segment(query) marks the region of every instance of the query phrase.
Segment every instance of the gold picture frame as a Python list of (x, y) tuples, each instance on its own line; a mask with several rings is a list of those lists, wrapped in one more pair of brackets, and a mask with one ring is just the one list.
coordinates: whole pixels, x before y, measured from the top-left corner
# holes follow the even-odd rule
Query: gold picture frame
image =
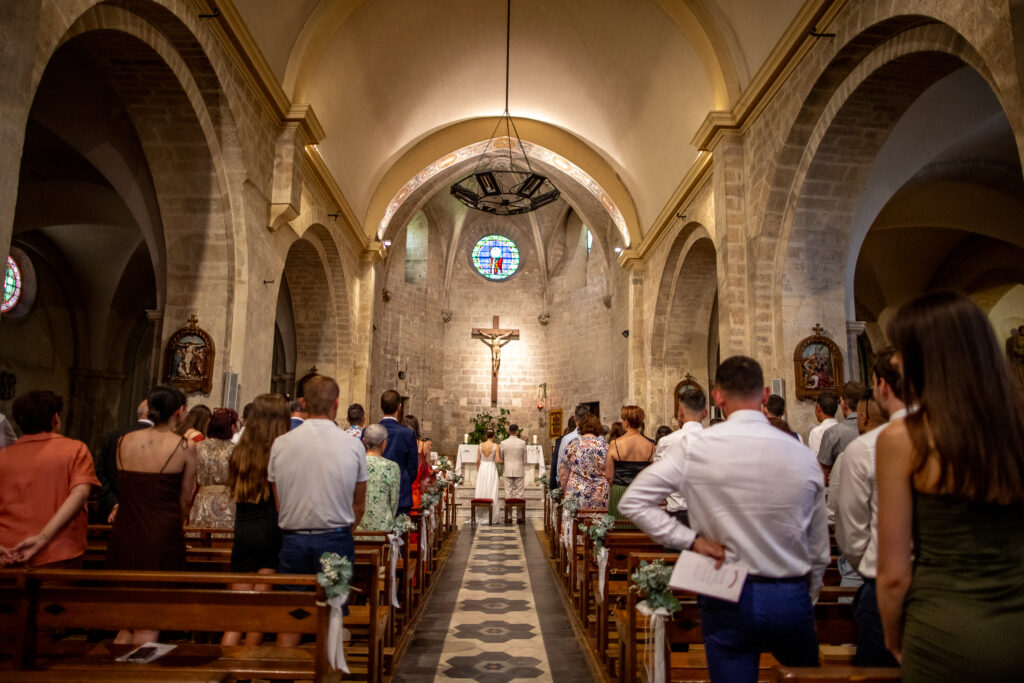
[(215, 348), (212, 338), (206, 331), (198, 327), (198, 318), (193, 313), (188, 320), (186, 326), (179, 329), (172, 334), (166, 343), (162, 375), (165, 383), (178, 388), (187, 393), (209, 393), (212, 388)]
[(563, 410), (562, 408), (548, 410), (548, 434), (550, 439), (556, 439), (562, 435), (563, 425)]
[(806, 399), (813, 400), (826, 391), (838, 394), (841, 390), (844, 381), (843, 374), (843, 358), (842, 353), (834, 341), (823, 334), (824, 330), (819, 323), (811, 330), (815, 333), (800, 341), (794, 352), (795, 393), (798, 400)]

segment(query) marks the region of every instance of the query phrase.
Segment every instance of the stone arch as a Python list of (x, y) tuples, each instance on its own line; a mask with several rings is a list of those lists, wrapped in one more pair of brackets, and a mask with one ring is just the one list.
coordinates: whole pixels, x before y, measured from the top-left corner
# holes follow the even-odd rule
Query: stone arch
[[(754, 353), (765, 360), (768, 376), (789, 376), (788, 355), (797, 341), (811, 333), (811, 327), (819, 322), (846, 353), (848, 373), (857, 377), (856, 326), (847, 327), (847, 312), (852, 296), (846, 283), (851, 249), (859, 247), (854, 233), (855, 217), (881, 150), (898, 121), (927, 90), (966, 65), (990, 86), (1012, 122), (1021, 108), (1014, 75), (1002, 68), (991, 36), (979, 34), (975, 22), (986, 20), (1002, 27), (996, 7), (978, 5), (956, 15), (949, 8), (913, 2), (895, 17), (891, 6), (871, 0), (861, 12), (848, 14), (832, 28), (838, 33), (835, 51), (817, 57), (818, 75), (807, 91), (770, 176), (764, 220), (749, 244), (756, 266), (748, 285), (753, 308)], [(798, 407), (789, 391), (797, 430), (809, 425), (809, 412)], [(1022, 130), (1013, 129), (1019, 155)], [(922, 14), (910, 13), (920, 4)]]
[(711, 236), (703, 225), (691, 221), (680, 230), (669, 249), (665, 265), (661, 272), (650, 336), (651, 367), (650, 402), (652, 416), (659, 423), (670, 423), (673, 416), (675, 388), (688, 372), (706, 389), (710, 386), (709, 340), (716, 331), (710, 329), (716, 318), (717, 297), (717, 252)]
[(236, 269), (246, 262), (246, 230), (239, 191), (246, 172), (231, 103), (238, 95), (215, 70), (210, 36), (194, 13), (173, 3), (144, 2), (128, 8), (105, 4), (81, 3), (81, 13), (65, 13), (53, 25), (67, 24), (64, 32), (43, 37), (54, 46), (75, 43), (91, 55), (99, 71), (125, 104), (125, 113), (139, 140), (155, 191), (158, 227), (165, 242), (161, 251), (158, 239), (149, 241), (158, 283), (157, 309), (163, 313), (163, 330), (157, 337), (163, 340), (193, 311), (219, 342), (212, 395), (219, 395), (223, 369), (244, 366), (244, 350), (231, 343), (234, 336), (243, 334), (247, 291), (234, 285)]
[[(767, 210), (758, 242), (761, 266), (772, 271), (757, 278), (772, 281), (771, 289), (755, 288), (758, 310), (771, 310), (771, 315), (755, 322), (757, 351), (779, 362), (788, 346), (818, 321), (845, 347), (845, 301), (843, 282), (853, 212), (874, 159), (896, 121), (926, 88), (966, 64), (973, 66), (991, 83), (991, 76), (975, 50), (954, 29), (920, 16), (900, 16), (870, 27), (842, 48), (815, 85), (792, 128), (773, 182)], [(810, 306), (800, 300), (798, 292), (816, 291), (820, 294)], [(775, 305), (762, 300), (770, 291)], [(780, 364), (773, 372), (785, 370)]]
[(302, 375), (315, 366), (319, 373), (336, 378), (341, 383), (338, 347), (338, 321), (336, 313), (335, 291), (327, 251), (318, 234), (307, 232), (302, 238), (294, 241), (288, 251), (282, 270), (282, 277), (290, 294), (295, 334), (295, 377)]
[[(52, 214), (36, 211), (37, 222), (16, 229), (78, 230), (79, 259), (85, 264), (101, 294), (81, 318), (70, 382), (68, 430), (91, 444), (131, 411), (139, 395), (159, 378), (158, 359), (162, 340), (195, 312), (218, 343), (213, 394), (219, 395), (223, 367), (231, 367), (235, 248), (244, 249), (244, 229), (233, 229), (229, 175), (242, 169), (235, 142), (233, 119), (225, 104), (225, 93), (194, 33), (171, 10), (154, 3), (136, 3), (130, 7), (80, 2), (41, 6), (38, 41), (30, 76), (33, 107), (23, 127), (23, 147), (39, 130), (77, 160), (86, 180), (106, 197), (105, 204), (83, 195), (83, 202), (56, 202)], [(47, 74), (64, 74), (75, 61), (103, 91), (90, 95), (47, 85)], [(29, 184), (20, 185), (18, 202), (28, 199)], [(81, 248), (88, 245), (98, 256), (90, 259)], [(104, 215), (101, 204), (115, 213)], [(83, 125), (84, 118), (98, 125)]]

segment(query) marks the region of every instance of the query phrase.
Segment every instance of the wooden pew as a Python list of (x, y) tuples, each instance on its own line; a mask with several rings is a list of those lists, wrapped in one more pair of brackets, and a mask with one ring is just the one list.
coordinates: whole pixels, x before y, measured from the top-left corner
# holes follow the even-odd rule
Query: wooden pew
[[(613, 651), (610, 635), (615, 632), (610, 630), (613, 606), (620, 601), (625, 601), (628, 593), (629, 557), (630, 552), (657, 552), (663, 550), (663, 546), (640, 531), (622, 531), (612, 530), (606, 534), (604, 544), (609, 552), (602, 598), (599, 603), (596, 599), (598, 584), (596, 563), (593, 564), (593, 587), (596, 630), (595, 644), (598, 653), (610, 673), (614, 673), (619, 660), (618, 653)], [(584, 558), (589, 562), (594, 562), (592, 553)]]
[[(229, 673), (240, 678), (321, 678), (327, 673), (326, 652), (327, 607), (322, 606), (325, 597), (314, 576), (205, 573), (187, 572), (131, 572), (96, 570), (37, 570), (25, 570), (30, 599), (36, 606), (24, 625), (26, 636), (13, 656), (16, 668), (41, 668), (55, 672), (53, 678), (59, 678), (65, 670), (115, 673), (159, 671), (171, 666), (183, 673)], [(85, 629), (112, 630), (144, 628), (179, 631), (246, 631), (255, 623), (268, 632), (295, 632), (317, 636), (313, 648), (223, 647), (216, 645), (187, 644), (151, 664), (124, 664), (113, 661), (132, 647), (70, 641), (36, 644), (36, 629)], [(258, 583), (277, 585), (296, 585), (315, 589), (303, 591), (230, 591), (227, 583)]]
[[(390, 572), (385, 569), (383, 581), (379, 579), (378, 571), (380, 567), (389, 567), (390, 546), (382, 533), (356, 531), (353, 535), (355, 541), (354, 586), (361, 576), (367, 596), (356, 598), (361, 604), (356, 605), (350, 596), (350, 614), (344, 623), (354, 634), (348, 649), (358, 658), (365, 657), (368, 677), (372, 680), (378, 680), (383, 670), (385, 648), (393, 644), (396, 627), (390, 604)], [(231, 547), (224, 547), (225, 535), (229, 541), (233, 532), (221, 529), (199, 531), (191, 537), (199, 543), (205, 538), (212, 539), (212, 545), (186, 545), (186, 565), (189, 572), (230, 574)], [(106, 545), (91, 542), (87, 549), (85, 567), (98, 570), (104, 567)], [(92, 535), (93, 539), (102, 538), (103, 528), (97, 528)], [(266, 584), (271, 582), (259, 580), (254, 583)], [(186, 527), (186, 534), (193, 530)], [(242, 630), (252, 630), (251, 626)]]

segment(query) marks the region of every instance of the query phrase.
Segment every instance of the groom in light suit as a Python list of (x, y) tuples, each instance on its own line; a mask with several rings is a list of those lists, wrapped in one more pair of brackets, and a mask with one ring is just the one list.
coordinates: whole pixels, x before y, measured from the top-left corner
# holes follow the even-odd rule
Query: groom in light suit
[(515, 423), (509, 426), (510, 436), (499, 445), (504, 463), (504, 486), (507, 498), (522, 498), (525, 492), (524, 475), (526, 452), (526, 443), (518, 437), (519, 427)]

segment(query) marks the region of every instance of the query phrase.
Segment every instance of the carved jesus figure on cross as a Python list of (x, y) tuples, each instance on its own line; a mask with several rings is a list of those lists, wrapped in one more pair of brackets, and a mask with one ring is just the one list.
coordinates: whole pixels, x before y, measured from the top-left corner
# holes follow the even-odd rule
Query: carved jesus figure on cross
[(491, 400), (492, 406), (497, 404), (497, 380), (500, 363), (501, 348), (511, 341), (519, 339), (519, 329), (499, 329), (499, 316), (493, 316), (493, 328), (473, 328), (472, 337), (480, 340), (490, 348), (491, 352), (492, 368)]

